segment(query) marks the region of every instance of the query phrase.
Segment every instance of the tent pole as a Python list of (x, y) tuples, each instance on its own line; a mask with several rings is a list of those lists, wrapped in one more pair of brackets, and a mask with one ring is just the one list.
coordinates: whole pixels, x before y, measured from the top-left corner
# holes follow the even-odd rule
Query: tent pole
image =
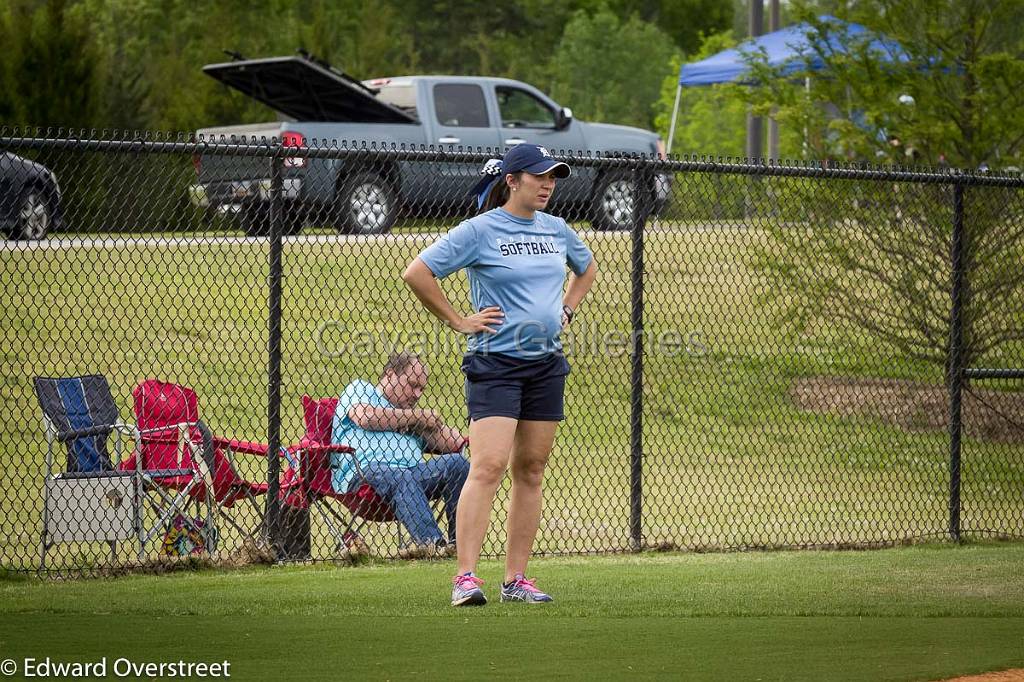
[[(808, 134), (809, 136), (808, 128), (805, 123), (803, 130), (802, 155), (805, 161), (808, 157), (809, 145)], [(809, 101), (811, 94), (811, 81), (810, 76), (805, 76), (805, 95)]]
[[(775, 117), (778, 111), (777, 107), (773, 107), (771, 114), (768, 120), (768, 155), (769, 159), (777, 162), (779, 158), (779, 127), (778, 122)], [(771, 0), (770, 4), (769, 21), (769, 31), (773, 33), (780, 29), (780, 9), (779, 0)]]
[(677, 87), (677, 91), (674, 105), (666, 151), (666, 154), (671, 154), (675, 129), (677, 121), (677, 117), (680, 100), (682, 86), (680, 83)]

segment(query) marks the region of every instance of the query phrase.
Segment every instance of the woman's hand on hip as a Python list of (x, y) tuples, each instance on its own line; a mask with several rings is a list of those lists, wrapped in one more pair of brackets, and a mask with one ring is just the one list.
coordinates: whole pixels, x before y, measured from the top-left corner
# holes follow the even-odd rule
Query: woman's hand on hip
[(493, 334), (498, 333), (491, 325), (497, 326), (502, 324), (504, 319), (504, 314), (498, 306), (491, 306), (485, 308), (474, 314), (461, 318), (452, 325), (455, 330), (464, 334), (473, 334), (483, 332)]

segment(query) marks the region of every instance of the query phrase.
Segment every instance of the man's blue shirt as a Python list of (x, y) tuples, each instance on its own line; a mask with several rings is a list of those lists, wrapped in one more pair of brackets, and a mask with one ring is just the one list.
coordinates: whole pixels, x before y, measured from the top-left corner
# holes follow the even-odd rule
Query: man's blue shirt
[[(384, 408), (394, 408), (375, 385), (365, 380), (357, 380), (349, 384), (339, 398), (332, 426), (332, 443), (348, 445), (355, 450), (360, 466), (365, 466), (371, 462), (383, 462), (393, 467), (408, 468), (420, 464), (423, 460), (424, 443), (419, 437), (404, 433), (363, 429), (349, 417), (349, 409), (356, 405), (361, 404)], [(356, 469), (350, 454), (332, 453), (332, 485), (335, 491), (341, 493), (349, 492), (349, 485), (356, 475)]]

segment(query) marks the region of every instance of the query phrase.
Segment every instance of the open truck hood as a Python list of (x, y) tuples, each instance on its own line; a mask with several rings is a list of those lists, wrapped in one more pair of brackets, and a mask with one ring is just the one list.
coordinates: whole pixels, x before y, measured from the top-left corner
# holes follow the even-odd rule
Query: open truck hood
[(416, 119), (409, 114), (376, 98), (375, 91), (343, 73), (324, 66), (304, 57), (291, 56), (213, 64), (203, 67), (204, 73), (297, 121), (323, 122), (415, 123)]

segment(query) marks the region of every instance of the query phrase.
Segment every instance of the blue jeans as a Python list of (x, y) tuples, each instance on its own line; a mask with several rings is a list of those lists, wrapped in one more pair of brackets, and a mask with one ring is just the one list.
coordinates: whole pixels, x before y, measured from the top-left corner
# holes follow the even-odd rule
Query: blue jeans
[(382, 462), (373, 462), (362, 467), (365, 480), (376, 490), (377, 494), (391, 505), (398, 520), (408, 529), (413, 541), (420, 544), (437, 542), (444, 538), (433, 516), (429, 501), (443, 499), (450, 543), (455, 541), (456, 511), (460, 493), (469, 473), (470, 463), (460, 454), (454, 453), (432, 457), (411, 468), (394, 467)]

